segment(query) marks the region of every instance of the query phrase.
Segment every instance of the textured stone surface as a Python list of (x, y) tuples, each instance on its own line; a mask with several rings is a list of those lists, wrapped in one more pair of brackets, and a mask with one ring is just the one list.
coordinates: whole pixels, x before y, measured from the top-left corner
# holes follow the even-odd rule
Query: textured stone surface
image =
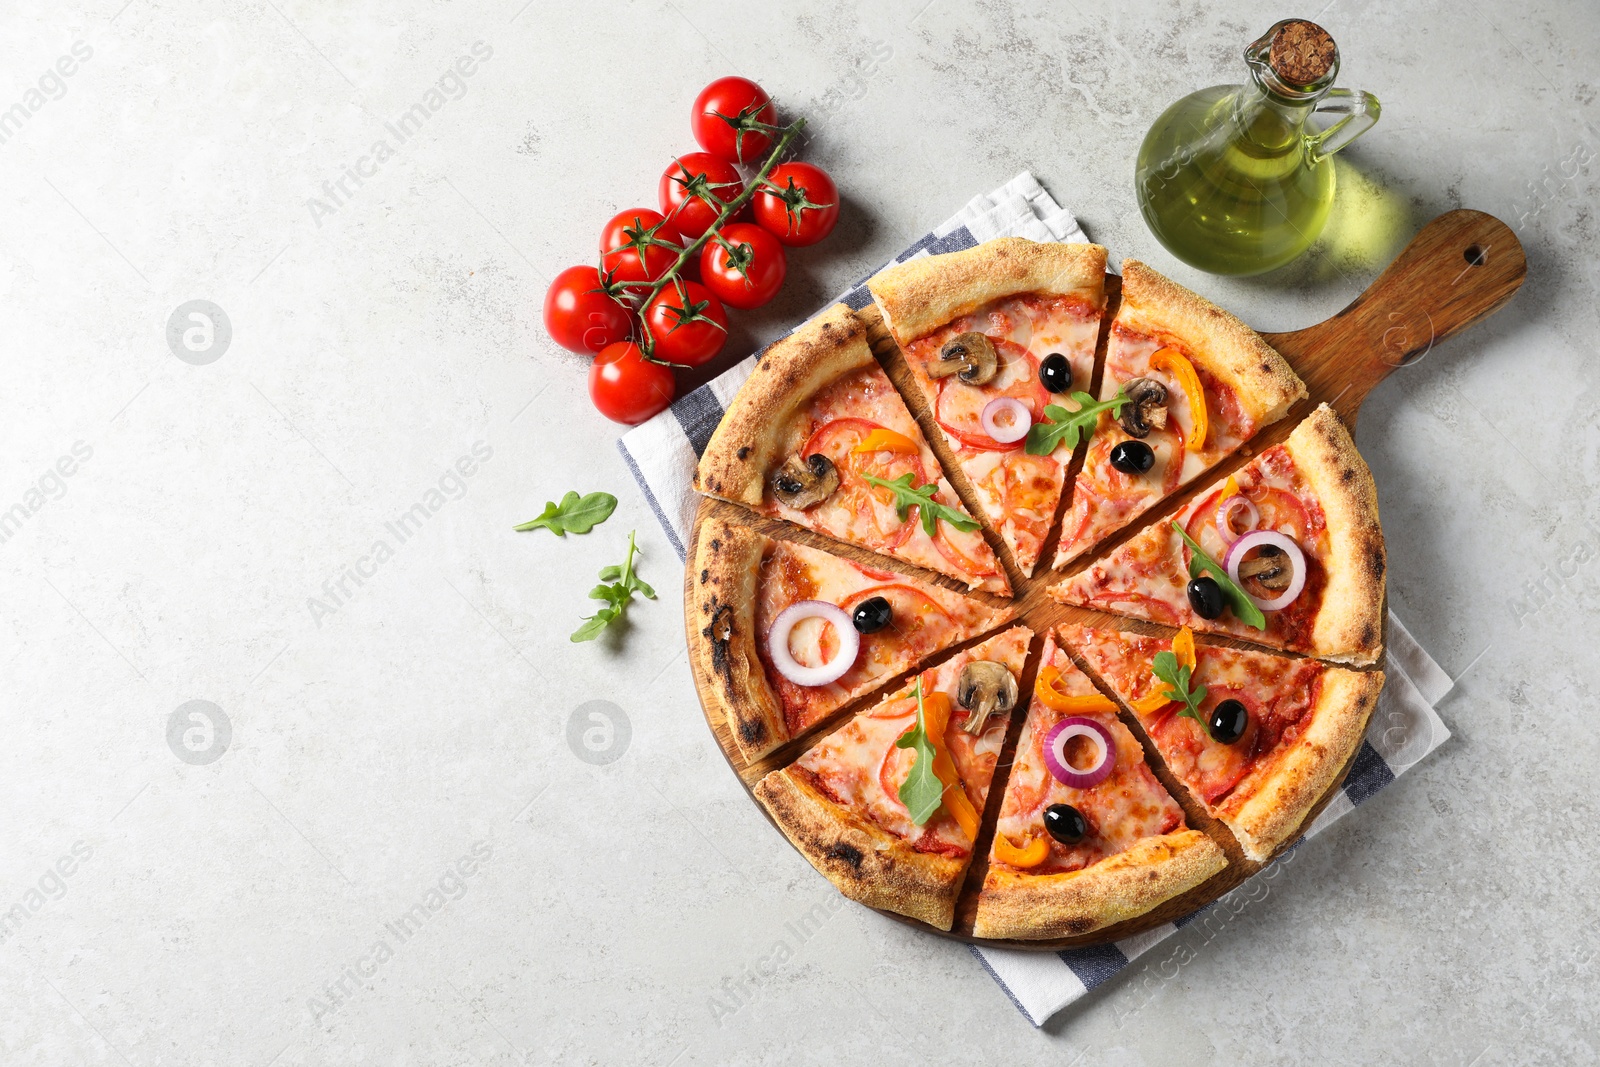
[[(1342, 83), (1378, 93), (1385, 118), (1346, 154), (1335, 221), (1314, 255), (1263, 280), (1219, 281), (1175, 265), (1146, 232), (1131, 198), (1132, 157), (1163, 105), (1196, 87), (1242, 78), (1239, 50), (1287, 11), (1229, 3), (740, 5), (473, 0), (452, 4), (19, 0), (0, 13), (0, 106), (31, 111), (0, 145), (5, 386), (0, 395), (0, 508), (29, 511), (0, 546), (0, 910), (17, 905), (0, 941), (0, 1057), (7, 1065), (862, 1062), (1169, 1063), (1578, 1063), (1596, 1059), (1595, 659), (1600, 433), (1596, 421), (1596, 10), (1592, 4), (1334, 3), (1315, 13), (1343, 49)], [(1268, 898), (1213, 929), (1193, 928), (1041, 1032), (1027, 1026), (967, 952), (839, 902), (748, 802), (703, 727), (682, 653), (677, 562), (586, 400), (583, 361), (552, 349), (537, 321), (547, 277), (592, 255), (596, 229), (611, 212), (650, 200), (666, 160), (693, 147), (684, 116), (700, 85), (734, 69), (817, 121), (809, 156), (837, 176), (846, 204), (834, 239), (792, 257), (790, 283), (769, 309), (735, 317), (740, 350), (792, 322), (974, 194), (1029, 167), (1115, 256), (1139, 255), (1267, 329), (1295, 328), (1338, 311), (1427, 217), (1465, 204), (1516, 226), (1531, 262), (1524, 292), (1488, 325), (1439, 348), (1370, 398), (1357, 435), (1382, 492), (1395, 610), (1459, 682), (1441, 709), (1456, 735), (1432, 760), (1298, 854)], [(659, 603), (637, 605), (623, 642), (569, 645), (589, 587), (636, 527)], [(347, 200), (319, 220), (307, 206), (481, 40), (493, 53)], [(568, 488), (613, 490), (622, 502), (610, 522), (585, 538), (510, 531)], [(225, 309), (233, 339), (209, 366), (179, 361), (163, 335), (174, 308), (199, 298)], [(173, 710), (194, 699), (220, 707), (232, 734), (214, 763), (184, 763), (167, 741)], [(612, 701), (631, 726), (619, 759), (593, 764), (568, 718), (590, 700)], [(403, 542), (386, 527), (442, 482), (442, 504)], [(60, 85), (42, 76), (80, 40), (93, 52)], [(368, 574), (336, 602), (322, 589), (359, 563)], [(420, 903), (410, 934), (388, 928)]]

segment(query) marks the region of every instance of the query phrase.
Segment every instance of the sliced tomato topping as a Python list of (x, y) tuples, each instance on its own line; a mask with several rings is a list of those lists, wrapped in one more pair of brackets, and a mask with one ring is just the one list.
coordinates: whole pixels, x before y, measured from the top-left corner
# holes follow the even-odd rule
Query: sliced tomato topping
[(847, 598), (839, 605), (847, 614), (865, 600), (881, 596), (890, 602), (893, 615), (891, 625), (872, 637), (876, 642), (887, 638), (904, 645), (916, 643), (937, 643), (957, 625), (944, 607), (922, 590), (903, 584), (890, 584), (861, 590)]
[(880, 424), (860, 417), (844, 417), (828, 421), (815, 429), (801, 450), (801, 455), (824, 454), (833, 462), (840, 475), (840, 488), (825, 506), (838, 506), (850, 512), (871, 516), (873, 547), (891, 551), (911, 536), (916, 518), (914, 509), (903, 522), (898, 517), (891, 494), (862, 480), (864, 474), (891, 481), (909, 471), (916, 485), (924, 484), (926, 477), (920, 456), (886, 451), (854, 452), (855, 448), (875, 431), (885, 429)]
[(1201, 714), (1208, 716), (1211, 710), (1226, 699), (1240, 700), (1250, 712), (1250, 723), (1244, 736), (1232, 744), (1222, 744), (1211, 739), (1205, 728), (1191, 717), (1169, 712), (1147, 721), (1147, 729), (1176, 773), (1209, 803), (1216, 803), (1227, 795), (1249, 771), (1260, 754), (1258, 750), (1265, 738), (1260, 727), (1263, 712), (1259, 703), (1243, 690), (1225, 686), (1209, 686), (1207, 696), (1201, 707)]
[(984, 544), (980, 534), (954, 531), (947, 523), (939, 522), (936, 526), (936, 535), (933, 540), (936, 548), (942, 556), (962, 573), (978, 577), (992, 577), (997, 571), (993, 561), (985, 563), (964, 552), (957, 544), (955, 538), (967, 539), (972, 537), (980, 545)]
[(1030, 353), (1012, 341), (990, 336), (1001, 362), (995, 378), (983, 386), (969, 385), (952, 376), (940, 380), (935, 401), (935, 416), (941, 427), (964, 446), (978, 450), (1008, 452), (1021, 450), (1027, 438), (1009, 443), (998, 442), (988, 435), (982, 424), (982, 412), (991, 401), (1001, 397), (1010, 397), (1023, 402), (1036, 422), (1043, 418), (1044, 408), (1049, 402), (1049, 394), (1040, 383), (1038, 363)]
[(1180, 621), (1177, 611), (1164, 600), (1131, 590), (1107, 590), (1090, 598), (1093, 605), (1116, 614), (1132, 614), (1136, 617), (1143, 617), (1176, 626)]

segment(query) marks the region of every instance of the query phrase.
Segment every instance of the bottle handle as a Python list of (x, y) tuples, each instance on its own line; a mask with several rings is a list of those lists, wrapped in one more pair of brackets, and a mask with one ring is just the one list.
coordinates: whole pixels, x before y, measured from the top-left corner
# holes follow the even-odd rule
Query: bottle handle
[(1313, 162), (1319, 162), (1338, 152), (1374, 125), (1381, 115), (1381, 106), (1376, 96), (1362, 91), (1343, 88), (1333, 88), (1326, 93), (1316, 106), (1315, 112), (1345, 116), (1324, 131), (1308, 138), (1308, 146)]

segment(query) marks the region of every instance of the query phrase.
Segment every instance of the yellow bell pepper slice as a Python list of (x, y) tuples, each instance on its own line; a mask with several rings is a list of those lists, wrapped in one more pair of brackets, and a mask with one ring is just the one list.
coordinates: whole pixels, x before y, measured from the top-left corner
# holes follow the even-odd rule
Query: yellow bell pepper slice
[[(1173, 640), (1171, 648), (1180, 666), (1187, 666), (1192, 673), (1197, 664), (1193, 631), (1186, 626), (1181, 628)], [(1133, 710), (1142, 715), (1152, 714), (1172, 702), (1166, 695), (1163, 686), (1140, 700), (1129, 703)]]
[(1022, 869), (1027, 869), (1038, 866), (1049, 856), (1049, 842), (1043, 835), (1031, 838), (1028, 844), (1020, 848), (1012, 844), (1005, 835), (997, 833), (994, 848), (995, 858), (1011, 866)]
[(1155, 369), (1166, 370), (1175, 377), (1186, 396), (1194, 425), (1186, 441), (1186, 450), (1197, 451), (1204, 445), (1208, 430), (1208, 414), (1204, 392), (1192, 363), (1177, 348), (1163, 347), (1150, 358), (1150, 366)]
[(933, 771), (944, 787), (941, 803), (970, 841), (976, 842), (979, 828), (979, 816), (966, 794), (963, 785), (945, 742), (945, 734), (952, 708), (948, 695), (941, 692), (924, 694), (923, 700), (925, 729), (935, 752)]
[(1052, 665), (1043, 666), (1036, 681), (1035, 694), (1044, 705), (1052, 710), (1066, 714), (1080, 714), (1088, 712), (1116, 712), (1116, 704), (1102, 694), (1074, 695), (1066, 694), (1055, 687), (1062, 673)]
[(917, 455), (921, 453), (918, 445), (910, 438), (895, 431), (884, 428), (878, 428), (871, 431), (852, 449), (852, 453), (860, 453), (883, 451), (900, 454)]

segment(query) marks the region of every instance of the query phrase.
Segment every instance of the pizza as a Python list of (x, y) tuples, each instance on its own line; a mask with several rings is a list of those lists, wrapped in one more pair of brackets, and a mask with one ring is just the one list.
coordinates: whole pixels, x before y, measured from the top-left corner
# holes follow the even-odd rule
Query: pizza
[(854, 698), (919, 665), (924, 659), (1004, 624), (1015, 614), (916, 578), (875, 568), (810, 547), (771, 538), (746, 527), (720, 521), (703, 528), (691, 578), (694, 588), (690, 646), (704, 676), (715, 679), (712, 698), (744, 758), (755, 760), (820, 722)]
[(1005, 786), (985, 875), (977, 902), (973, 933), (978, 937), (1034, 939), (1084, 934), (1141, 914), (1198, 885), (1227, 866), (1223, 850), (1205, 833), (1188, 827), (1182, 809), (1152, 773), (1140, 743), (1118, 717), (1116, 704), (1100, 693), (1052, 638), (1046, 638), (1033, 697)]
[(845, 305), (837, 305), (765, 351), (711, 438), (696, 470), (695, 489), (852, 544), (949, 576), (974, 589), (1009, 595), (1012, 590), (978, 524), (955, 494), (920, 429), (868, 346), (864, 324)]
[(1205, 488), (1173, 518), (1159, 520), (1075, 576), (1048, 590), (1057, 601), (1230, 636), (1353, 665), (1374, 663), (1381, 648), (1386, 559), (1372, 475), (1338, 416), (1324, 403), (1298, 425), (1283, 444), (1263, 451), (1235, 474)]
[[(1187, 628), (1171, 639), (1078, 626), (1062, 627), (1060, 638), (1133, 711), (1167, 767), (1212, 816), (1227, 825), (1250, 860), (1264, 861), (1296, 834), (1309, 810), (1334, 784), (1360, 744), (1384, 680), (1380, 671), (1357, 672), (1308, 659), (1282, 657), (1271, 653), (1196, 645)], [(1163, 651), (1189, 670), (1185, 679), (1192, 704), (1172, 697), (1179, 689), (1156, 674)]]
[(1276, 351), (1241, 321), (1135, 260), (1124, 260), (1121, 302), (1109, 329), (1099, 399), (1127, 398), (1115, 411), (1103, 411), (1075, 482), (1053, 564), (1059, 569), (1240, 448), (1261, 428), (1283, 417), (1307, 393), (1305, 385)]
[[(979, 834), (979, 824), (1012, 711), (1016, 705), (1031, 631), (1019, 625), (919, 674), (915, 691), (901, 691), (858, 715), (811, 747), (790, 766), (769, 773), (755, 785), (754, 794), (793, 844), (849, 898), (918, 919), (944, 931), (952, 925), (955, 901)], [(901, 790), (921, 756), (899, 743), (918, 728), (919, 719), (937, 754), (939, 800), (932, 814), (918, 823)]]
[(1022, 575), (1031, 576), (1055, 518), (1074, 446), (1060, 437), (1040, 448), (1030, 436), (1031, 427), (1047, 422), (1047, 408), (1072, 392), (1089, 389), (1104, 301), (1106, 249), (1092, 244), (1041, 244), (1017, 238), (995, 240), (968, 250), (916, 259), (879, 273), (867, 283), (885, 323), (906, 357), (905, 361), (982, 514), (1001, 535)]

